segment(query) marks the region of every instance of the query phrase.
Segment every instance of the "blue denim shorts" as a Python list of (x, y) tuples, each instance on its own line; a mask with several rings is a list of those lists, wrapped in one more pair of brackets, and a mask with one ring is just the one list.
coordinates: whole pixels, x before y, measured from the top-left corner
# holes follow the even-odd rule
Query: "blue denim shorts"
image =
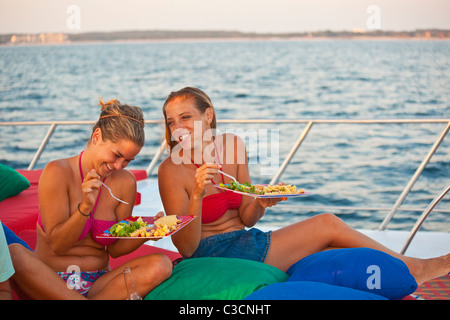
[(201, 239), (199, 246), (192, 256), (189, 258), (202, 257), (219, 257), (238, 258), (257, 261), (260, 262), (264, 262), (267, 256), (271, 241), (271, 231), (267, 232), (264, 232), (256, 228), (246, 229), (228, 232), (215, 235)]

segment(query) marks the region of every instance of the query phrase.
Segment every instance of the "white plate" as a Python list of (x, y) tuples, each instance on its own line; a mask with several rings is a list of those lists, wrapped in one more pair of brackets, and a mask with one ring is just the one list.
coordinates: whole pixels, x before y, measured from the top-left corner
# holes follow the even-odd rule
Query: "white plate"
[(314, 193), (308, 192), (301, 193), (295, 194), (290, 194), (270, 195), (260, 195), (252, 193), (238, 191), (236, 190), (232, 190), (227, 188), (221, 187), (217, 184), (215, 184), (214, 187), (224, 190), (229, 191), (240, 194), (253, 197), (256, 198), (284, 198), (299, 197), (311, 195)]

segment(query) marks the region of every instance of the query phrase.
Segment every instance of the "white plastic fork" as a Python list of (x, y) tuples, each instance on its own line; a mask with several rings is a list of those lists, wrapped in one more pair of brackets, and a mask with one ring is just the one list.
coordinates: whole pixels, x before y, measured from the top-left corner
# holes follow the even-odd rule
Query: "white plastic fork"
[(218, 170), (219, 172), (228, 177), (232, 179), (237, 183), (235, 184), (241, 185), (234, 177), (220, 170)]
[[(129, 204), (129, 203), (118, 198), (114, 195), (109, 187), (102, 181), (101, 180), (102, 185), (107, 189), (112, 197), (116, 200), (125, 204)], [(86, 171), (87, 173), (91, 173), (87, 170)]]
[(112, 197), (116, 200), (125, 204), (129, 204), (129, 203), (118, 198), (113, 194), (111, 190), (105, 183), (101, 182), (103, 186), (107, 189), (108, 189), (109, 192)]

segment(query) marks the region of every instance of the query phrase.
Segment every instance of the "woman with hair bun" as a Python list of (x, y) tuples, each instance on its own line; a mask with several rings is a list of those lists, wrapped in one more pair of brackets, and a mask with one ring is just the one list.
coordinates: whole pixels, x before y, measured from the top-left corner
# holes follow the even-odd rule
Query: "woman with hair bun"
[[(96, 235), (132, 214), (133, 205), (136, 198), (136, 181), (133, 174), (123, 169), (133, 160), (143, 147), (145, 138), (143, 113), (139, 107), (122, 104), (116, 99), (105, 103), (100, 99), (101, 114), (93, 128), (90, 139), (84, 151), (70, 158), (55, 160), (46, 165), (39, 182), (39, 202), (40, 212), (37, 229), (37, 241), (32, 263), (20, 263), (30, 260), (30, 252), (22, 247), (16, 246), (11, 249), (12, 258), (16, 269), (14, 280), (23, 292), (32, 298), (53, 299), (127, 299), (127, 292), (121, 266), (111, 271), (109, 265), (109, 257), (116, 257), (131, 253), (147, 240), (118, 240), (97, 238)], [(131, 269), (138, 294), (142, 297), (170, 276), (172, 268), (171, 260), (163, 254), (154, 254), (137, 258), (126, 263)], [(80, 280), (74, 290), (69, 288), (69, 278), (74, 270), (80, 272)], [(122, 203), (112, 197), (103, 187), (102, 182), (110, 188), (116, 197), (128, 203)]]

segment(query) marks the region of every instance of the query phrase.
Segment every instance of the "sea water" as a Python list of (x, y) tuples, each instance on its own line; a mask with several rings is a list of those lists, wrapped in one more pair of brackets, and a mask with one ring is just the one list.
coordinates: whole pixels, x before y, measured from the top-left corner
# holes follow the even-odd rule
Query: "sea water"
[[(211, 97), (219, 119), (425, 119), (450, 118), (450, 41), (388, 40), (316, 40), (274, 41), (197, 41), (118, 43), (89, 43), (52, 46), (0, 46), (0, 121), (97, 120), (99, 112), (98, 97), (106, 100), (118, 98), (121, 102), (141, 106), (147, 119), (162, 120), (162, 104), (169, 93), (187, 86), (199, 87)], [(286, 225), (319, 213), (324, 209), (303, 209), (298, 206), (341, 206), (374, 207), (380, 210), (331, 210), (355, 228), (377, 228), (388, 211), (381, 210), (392, 206), (445, 127), (441, 124), (315, 124), (280, 180), (315, 193), (311, 196), (294, 199), (268, 210), (260, 224), (268, 226)], [(423, 209), (450, 180), (450, 143), (447, 135), (401, 207)], [(27, 168), (49, 126), (0, 127), (0, 162), (15, 168)], [(257, 133), (259, 139), (268, 131), (268, 140), (276, 146), (280, 166), (307, 124), (224, 124), (219, 124), (220, 131), (239, 130)], [(90, 125), (58, 126), (36, 168), (41, 168), (52, 159), (71, 156), (82, 151), (90, 135)], [(146, 125), (146, 146), (129, 168), (146, 168), (158, 149), (163, 135), (163, 125)], [(249, 148), (250, 170), (254, 182), (268, 183), (272, 176), (265, 170), (260, 149)], [(389, 225), (390, 229), (409, 230), (421, 212), (405, 210), (398, 213)], [(432, 212), (422, 230), (450, 231), (449, 217), (447, 212)], [(436, 209), (450, 210), (450, 198), (448, 194)]]

